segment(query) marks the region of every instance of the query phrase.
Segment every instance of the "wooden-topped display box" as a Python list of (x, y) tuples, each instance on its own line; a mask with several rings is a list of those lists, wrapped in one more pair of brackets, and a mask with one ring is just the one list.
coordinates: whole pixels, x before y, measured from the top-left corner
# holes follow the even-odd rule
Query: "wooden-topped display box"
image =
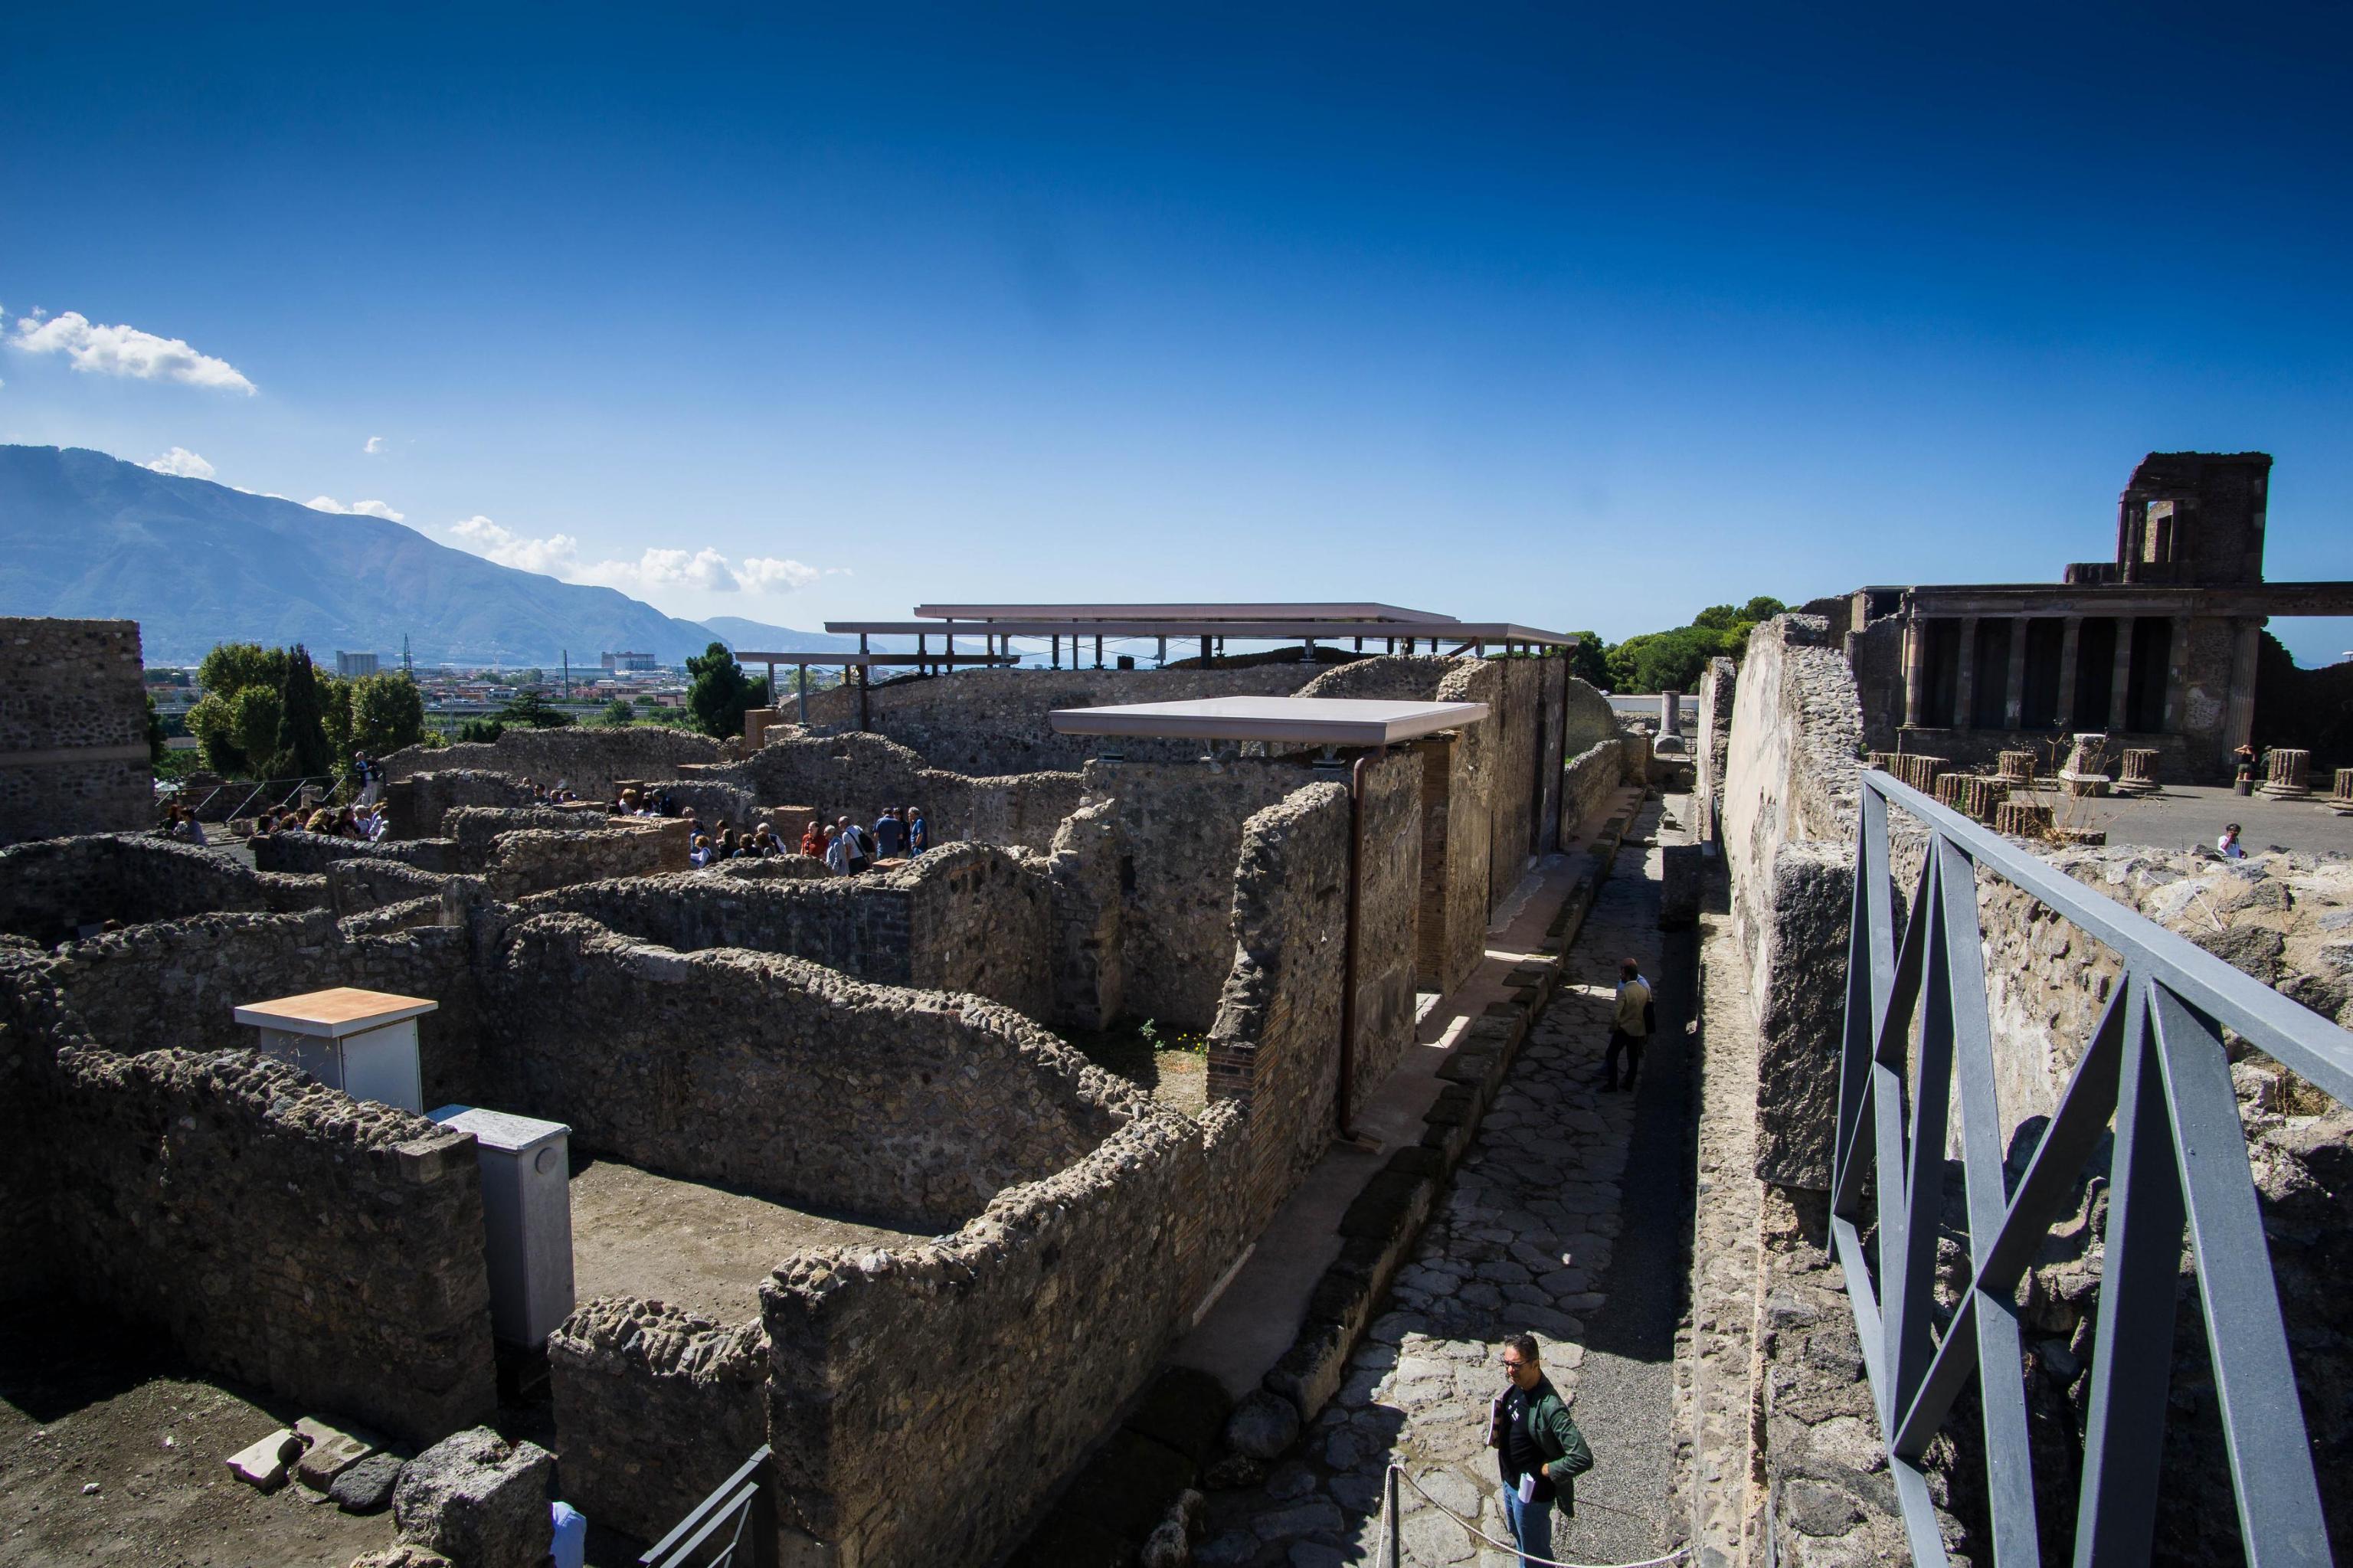
[(235, 1007), (235, 1021), (259, 1030), (259, 1049), (354, 1097), (377, 1101), (417, 1115), (423, 1112), (416, 1019), (438, 1008), (436, 1001), (344, 987), (341, 987)]

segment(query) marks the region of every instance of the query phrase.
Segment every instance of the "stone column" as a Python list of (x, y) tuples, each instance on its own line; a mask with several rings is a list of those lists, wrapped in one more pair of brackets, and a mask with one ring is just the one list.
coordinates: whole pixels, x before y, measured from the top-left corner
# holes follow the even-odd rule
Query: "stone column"
[(2266, 618), (2255, 617), (2234, 621), (2232, 659), (2225, 717), (2223, 748), (2227, 752), (2251, 743), (2260, 635)]
[(1954, 728), (1964, 729), (1973, 728), (1974, 683), (1978, 636), (1981, 618), (1973, 615), (1960, 618), (1955, 690)]
[(2081, 727), (2076, 721), (2077, 670), (2082, 616), (2070, 615), (2064, 618), (2062, 647), (2060, 656), (2061, 666), (2057, 716), (2061, 727), (2070, 731)]
[(2128, 701), (2132, 637), (2136, 618), (2120, 616), (2115, 619), (2116, 630), (2113, 665), (2112, 684), (2107, 728), (2112, 734), (2124, 734), (2131, 730)]
[(1917, 726), (1921, 724), (1923, 697), (1925, 627), (1923, 619), (1915, 613), (1906, 621), (1904, 644), (1905, 690), (1904, 726)]
[(2023, 683), (2026, 666), (2026, 652), (2030, 620), (2021, 617), (2011, 619), (2003, 716), (2004, 728), (2014, 730), (2021, 726), (2022, 717)]

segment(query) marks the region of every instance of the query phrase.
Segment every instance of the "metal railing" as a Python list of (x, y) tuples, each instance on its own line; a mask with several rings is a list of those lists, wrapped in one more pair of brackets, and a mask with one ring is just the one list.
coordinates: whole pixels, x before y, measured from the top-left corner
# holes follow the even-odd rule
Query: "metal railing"
[[(322, 799), (332, 797), (340, 786), (335, 775), (321, 775), (255, 781), (231, 781), (216, 786), (188, 808), (203, 821), (229, 821), (251, 815), (257, 807), (277, 809), (297, 804), (305, 787), (319, 790)], [(235, 801), (218, 819), (205, 815), (216, 802), (225, 800)]]
[[(1830, 1218), (1909, 1542), (1919, 1563), (1947, 1563), (1921, 1459), (1973, 1372), (1978, 1374), (1992, 1560), (2006, 1568), (2041, 1560), (2016, 1287), (2114, 1116), (2115, 1130), (2104, 1271), (2073, 1536), (2076, 1564), (2143, 1564), (2150, 1561), (2175, 1331), (2177, 1273), (2187, 1224), (2242, 1544), (2253, 1564), (2331, 1562), (2316, 1479), (2224, 1044), (2224, 1028), (2345, 1104), (2353, 1104), (2353, 1035), (1883, 772), (1863, 772)], [(2116, 953), (2125, 971), (2013, 1194), (2008, 1193), (1977, 896), (1980, 869), (2029, 894)], [(1968, 1285), (1940, 1340), (1931, 1335), (1949, 1118), (1957, 1082), (1968, 1237)], [(1926, 853), (1901, 939), (1894, 928), (1888, 819), (1892, 803), (1927, 829)], [(1866, 1211), (1877, 1221), (1875, 1245), (1865, 1246)]]
[(638, 1559), (640, 1568), (776, 1568), (777, 1533), (774, 1503), (775, 1475), (770, 1446), (764, 1445), (658, 1542)]

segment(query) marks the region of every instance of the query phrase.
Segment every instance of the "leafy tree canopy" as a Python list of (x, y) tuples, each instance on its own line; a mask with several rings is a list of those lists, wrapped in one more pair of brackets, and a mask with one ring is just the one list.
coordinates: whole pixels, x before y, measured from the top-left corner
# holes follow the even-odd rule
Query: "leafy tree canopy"
[[(1743, 658), (1751, 630), (1757, 622), (1785, 611), (1788, 607), (1776, 598), (1759, 595), (1740, 605), (1715, 605), (1700, 611), (1690, 625), (1632, 637), (1609, 647), (1601, 655), (1606, 665), (1605, 678), (1593, 683), (1619, 693), (1650, 693), (1669, 690), (1693, 691), (1703, 677), (1709, 661), (1716, 657)], [(1584, 649), (1580, 648), (1578, 674), (1592, 681), (1583, 666)]]
[(608, 703), (600, 716), (600, 724), (609, 727), (627, 727), (634, 722), (635, 711), (632, 704), (626, 698), (616, 697)]
[(536, 691), (526, 691), (510, 698), (494, 715), (503, 726), (524, 726), (540, 729), (568, 726), (574, 723), (573, 715), (556, 708)]
[(691, 656), (685, 663), (691, 682), (686, 704), (697, 728), (705, 734), (723, 738), (741, 734), (745, 710), (765, 705), (768, 694), (765, 678), (749, 679), (737, 664), (733, 653), (725, 643), (713, 641), (702, 656)]

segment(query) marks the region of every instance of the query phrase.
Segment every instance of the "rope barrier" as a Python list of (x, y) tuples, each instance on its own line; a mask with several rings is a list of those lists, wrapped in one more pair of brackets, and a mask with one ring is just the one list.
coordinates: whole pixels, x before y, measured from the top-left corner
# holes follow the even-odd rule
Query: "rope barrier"
[[(1531, 1556), (1523, 1557), (1515, 1544), (1488, 1535), (1472, 1521), (1464, 1519), (1430, 1494), (1410, 1473), (1396, 1464), (1388, 1467), (1388, 1473), (1402, 1479), (1434, 1508), (1478, 1539), (1538, 1568), (1656, 1568), (1688, 1555), (1689, 1545), (1677, 1546), (1662, 1555), (1622, 1564), (1580, 1564)], [(1383, 1487), (1383, 1540), (1394, 1540), (1401, 1523), (1396, 1510), (1394, 1488)]]

